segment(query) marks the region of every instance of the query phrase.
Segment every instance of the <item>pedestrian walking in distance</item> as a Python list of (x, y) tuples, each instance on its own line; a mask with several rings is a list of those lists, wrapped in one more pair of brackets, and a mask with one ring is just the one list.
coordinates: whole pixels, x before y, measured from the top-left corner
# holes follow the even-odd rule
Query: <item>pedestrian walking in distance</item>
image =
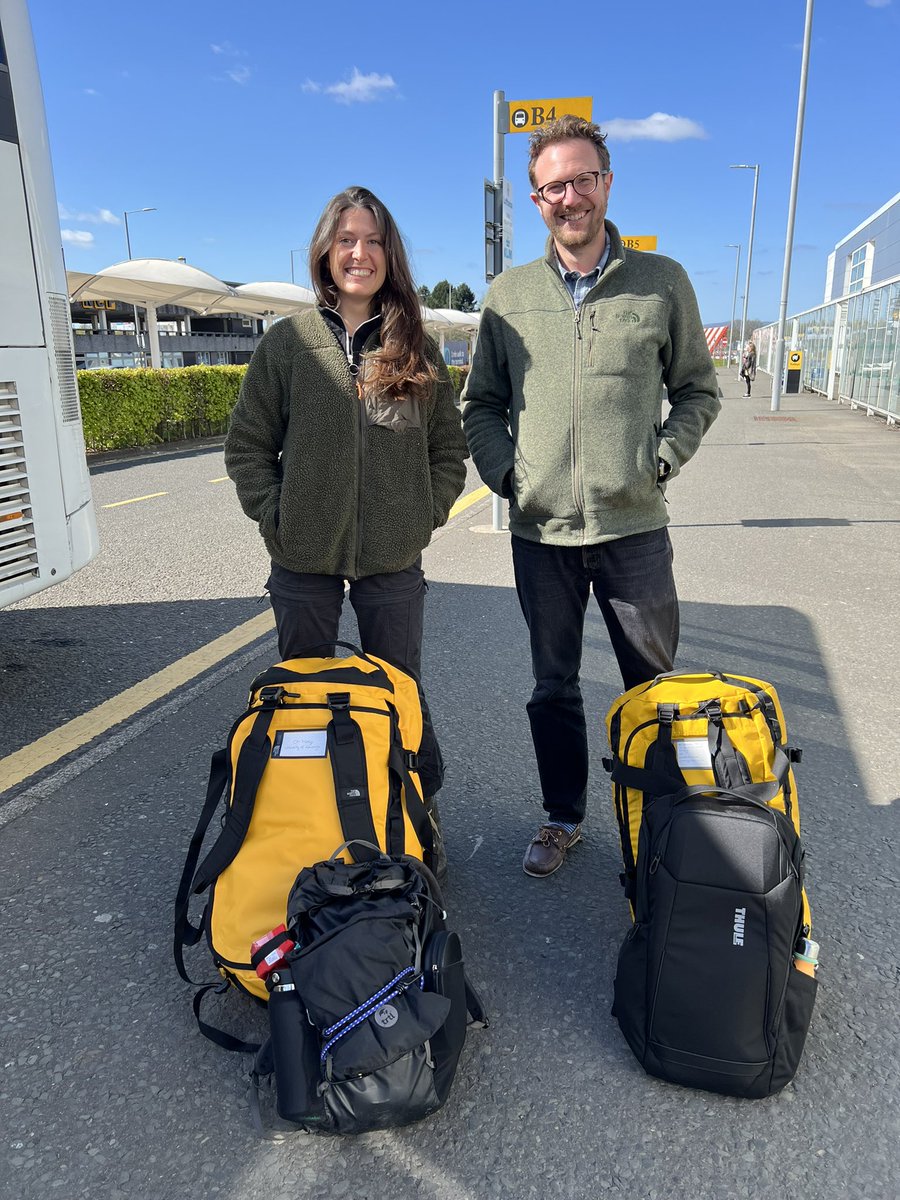
[(746, 344), (742, 354), (740, 376), (742, 380), (746, 383), (746, 395), (748, 398), (751, 394), (751, 384), (755, 379), (756, 375), (757, 355), (755, 344), (751, 339)]
[[(613, 178), (605, 138), (596, 124), (568, 115), (542, 127), (531, 138), (529, 168), (532, 199), (550, 232), (544, 257), (505, 272), (492, 283), (482, 311), (479, 338), (464, 398), (464, 428), (481, 479), (510, 502), (509, 519), (516, 589), (529, 634), (535, 687), (527, 706), (546, 817), (524, 855), (526, 874), (546, 877), (562, 865), (569, 849), (580, 840), (588, 783), (588, 743), (579, 677), (586, 606), (591, 588), (600, 607), (626, 689), (672, 668), (680, 632), (664, 487), (692, 457), (719, 409), (717, 381), (692, 287), (683, 268), (669, 258), (624, 249), (617, 227), (605, 219)], [(662, 419), (664, 385), (670, 408)]]
[[(245, 514), (257, 523), (272, 562), (267, 585), (275, 617), (282, 660), (337, 639), (346, 580), (364, 651), (388, 660), (421, 680), (425, 585), (420, 556), (463, 488), (467, 450), (450, 377), (436, 344), (425, 334), (420, 306), (400, 233), (386, 206), (366, 188), (353, 186), (333, 197), (324, 209), (310, 243), (310, 274), (318, 305), (274, 324), (263, 336), (248, 367), (225, 442), (225, 462)], [(425, 727), (418, 763), (427, 807), (437, 823), (436, 794), (443, 780), (443, 761), (424, 694), (422, 698)], [(444, 875), (443, 842), (437, 836), (434, 866)]]

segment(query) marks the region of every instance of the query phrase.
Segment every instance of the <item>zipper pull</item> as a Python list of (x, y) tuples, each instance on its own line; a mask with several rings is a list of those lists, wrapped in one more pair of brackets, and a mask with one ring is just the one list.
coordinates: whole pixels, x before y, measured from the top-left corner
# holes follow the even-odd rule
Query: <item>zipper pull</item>
[(651, 875), (655, 874), (659, 866), (661, 858), (661, 854), (657, 853), (653, 860), (651, 862), (649, 868), (649, 874)]

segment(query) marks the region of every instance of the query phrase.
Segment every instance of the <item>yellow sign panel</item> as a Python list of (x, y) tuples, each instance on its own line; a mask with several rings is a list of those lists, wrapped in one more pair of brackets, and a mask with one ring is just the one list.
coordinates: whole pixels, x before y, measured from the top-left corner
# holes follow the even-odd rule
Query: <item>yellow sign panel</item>
[(622, 236), (622, 240), (623, 246), (629, 249), (641, 251), (654, 251), (657, 247), (657, 235), (647, 235), (645, 236)]
[(788, 370), (798, 370), (802, 369), (802, 350), (793, 350), (789, 352), (788, 361)]
[(508, 107), (509, 133), (530, 132), (553, 120), (568, 114), (578, 116), (590, 121), (592, 117), (592, 97), (544, 99), (509, 102)]

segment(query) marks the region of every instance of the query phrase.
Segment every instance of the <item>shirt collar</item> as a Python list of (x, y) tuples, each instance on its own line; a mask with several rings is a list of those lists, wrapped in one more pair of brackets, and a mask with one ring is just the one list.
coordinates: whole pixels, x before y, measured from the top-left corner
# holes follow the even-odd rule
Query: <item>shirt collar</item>
[(557, 266), (563, 279), (567, 281), (575, 282), (579, 279), (588, 277), (596, 272), (598, 278), (603, 272), (608, 262), (610, 256), (611, 246), (609, 235), (607, 234), (604, 250), (595, 268), (582, 274), (576, 270), (572, 271), (567, 270), (561, 262), (557, 252), (556, 257)]

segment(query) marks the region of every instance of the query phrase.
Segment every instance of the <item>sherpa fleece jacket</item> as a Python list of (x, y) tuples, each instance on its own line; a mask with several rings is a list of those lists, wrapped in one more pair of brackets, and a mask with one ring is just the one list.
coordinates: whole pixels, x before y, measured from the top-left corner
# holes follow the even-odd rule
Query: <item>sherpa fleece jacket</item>
[[(450, 378), (436, 345), (429, 339), (425, 350), (439, 373), (431, 395), (418, 406), (410, 406), (420, 419), (398, 423), (389, 404), (385, 422), (379, 423), (378, 403), (360, 397), (347, 354), (318, 309), (311, 309), (277, 323), (265, 333), (250, 361), (225, 441), (225, 462), (244, 512), (257, 523), (272, 560), (291, 570), (355, 578), (404, 569), (413, 563), (447, 516), (464, 483), (466, 448)], [(378, 328), (365, 341), (364, 354), (378, 347)]]
[[(694, 292), (682, 266), (663, 256), (625, 250), (615, 225), (605, 223), (611, 251), (606, 268), (577, 311), (559, 269), (551, 237), (545, 257), (503, 273), (492, 283), (482, 310), (478, 342), (463, 399), (463, 423), (475, 465), (487, 486), (510, 500), (509, 527), (514, 534), (529, 540), (565, 546), (590, 545), (659, 528), (668, 524), (663, 484), (659, 482), (659, 458), (670, 465), (670, 480), (693, 455), (720, 408), (717, 379), (703, 331)], [(663, 421), (662, 404), (664, 384), (671, 408)]]

